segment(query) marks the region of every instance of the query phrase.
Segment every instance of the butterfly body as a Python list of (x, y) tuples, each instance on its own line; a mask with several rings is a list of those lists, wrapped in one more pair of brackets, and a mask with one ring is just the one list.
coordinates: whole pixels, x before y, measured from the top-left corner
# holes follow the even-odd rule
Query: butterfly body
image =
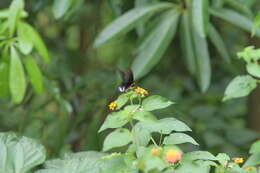
[(134, 86), (134, 78), (133, 73), (130, 69), (125, 71), (120, 71), (120, 72), (122, 78), (122, 82), (119, 86), (118, 88), (120, 92), (125, 92), (130, 88)]

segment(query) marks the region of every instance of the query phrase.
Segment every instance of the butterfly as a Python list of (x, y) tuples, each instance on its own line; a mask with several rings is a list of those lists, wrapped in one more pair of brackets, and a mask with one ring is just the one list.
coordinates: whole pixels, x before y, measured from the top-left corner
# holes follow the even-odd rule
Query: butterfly
[(135, 85), (134, 80), (134, 78), (133, 73), (131, 69), (130, 69), (123, 71), (119, 70), (120, 74), (121, 74), (122, 82), (119, 86), (118, 88), (120, 92), (126, 92), (127, 90)]

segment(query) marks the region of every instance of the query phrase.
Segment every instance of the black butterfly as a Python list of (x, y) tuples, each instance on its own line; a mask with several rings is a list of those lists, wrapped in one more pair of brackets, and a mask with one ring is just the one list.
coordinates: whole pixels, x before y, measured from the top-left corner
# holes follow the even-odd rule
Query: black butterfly
[(133, 73), (131, 69), (130, 69), (123, 71), (119, 70), (121, 75), (122, 81), (122, 82), (119, 86), (118, 88), (120, 92), (124, 92), (128, 90), (130, 88), (134, 86), (134, 78)]

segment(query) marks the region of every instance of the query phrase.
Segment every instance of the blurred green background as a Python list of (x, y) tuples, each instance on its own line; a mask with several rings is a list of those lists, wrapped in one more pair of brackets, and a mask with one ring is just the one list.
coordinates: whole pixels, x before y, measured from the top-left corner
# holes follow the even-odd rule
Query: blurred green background
[[(46, 82), (44, 92), (40, 95), (35, 95), (30, 88), (27, 88), (27, 94), (22, 104), (16, 105), (9, 100), (0, 100), (0, 131), (14, 131), (26, 136), (40, 140), (46, 147), (50, 157), (55, 157), (70, 151), (101, 150), (104, 134), (97, 134), (98, 130), (108, 113), (107, 105), (119, 94), (117, 88), (120, 81), (120, 77), (117, 72), (118, 68), (122, 69), (130, 67), (135, 58), (135, 52), (140, 37), (135, 29), (119, 39), (115, 39), (96, 49), (93, 48), (93, 41), (105, 26), (127, 11), (135, 7), (137, 2), (129, 0), (74, 0), (72, 5), (61, 18), (56, 19), (54, 15), (55, 8), (53, 0), (25, 0), (25, 8), (29, 15), (26, 21), (35, 27), (40, 33), (46, 44), (52, 61), (49, 65), (41, 65), (42, 72), (50, 82)], [(244, 63), (236, 58), (236, 53), (243, 50), (244, 46), (253, 45), (260, 48), (260, 40), (237, 27), (217, 18), (211, 18), (211, 22), (215, 24), (226, 45), (231, 58), (231, 63), (220, 60), (220, 56), (212, 44), (208, 44), (210, 54), (212, 74), (210, 87), (206, 92), (201, 93), (195, 78), (191, 75), (186, 67), (180, 43), (180, 31), (178, 29), (174, 38), (158, 63), (145, 75), (137, 81), (138, 86), (145, 88), (152, 94), (157, 94), (168, 98), (178, 103), (163, 112), (157, 112), (157, 115), (164, 114), (178, 118), (190, 125), (193, 130), (192, 134), (199, 143), (202, 150), (209, 150), (214, 153), (225, 152), (234, 155), (246, 155), (250, 144), (259, 137), (260, 131), (260, 88), (258, 87), (249, 97), (225, 102), (221, 102), (226, 86), (233, 77), (245, 73)], [(252, 13), (251, 19), (260, 9), (260, 3), (256, 0), (234, 0), (239, 4), (248, 8)], [(11, 0), (0, 0), (0, 8), (8, 8)], [(226, 0), (222, 5), (228, 8), (235, 8)], [(60, 98), (54, 97), (55, 92), (59, 92)], [(187, 150), (193, 150), (192, 146), (186, 145)], [(173, 0), (168, 2), (178, 3), (182, 0)], [(218, 1), (211, 0), (211, 5)], [(148, 1), (143, 0), (144, 3), (153, 3)], [(151, 17), (150, 21), (155, 20)]]

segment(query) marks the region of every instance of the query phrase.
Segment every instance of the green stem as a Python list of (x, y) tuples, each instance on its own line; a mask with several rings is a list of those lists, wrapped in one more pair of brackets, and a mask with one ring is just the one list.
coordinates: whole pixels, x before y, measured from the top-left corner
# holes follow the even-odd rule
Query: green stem
[(151, 135), (151, 139), (153, 143), (157, 148), (158, 146), (157, 144)]
[(163, 145), (162, 144), (162, 132), (160, 132), (160, 135), (159, 146)]

